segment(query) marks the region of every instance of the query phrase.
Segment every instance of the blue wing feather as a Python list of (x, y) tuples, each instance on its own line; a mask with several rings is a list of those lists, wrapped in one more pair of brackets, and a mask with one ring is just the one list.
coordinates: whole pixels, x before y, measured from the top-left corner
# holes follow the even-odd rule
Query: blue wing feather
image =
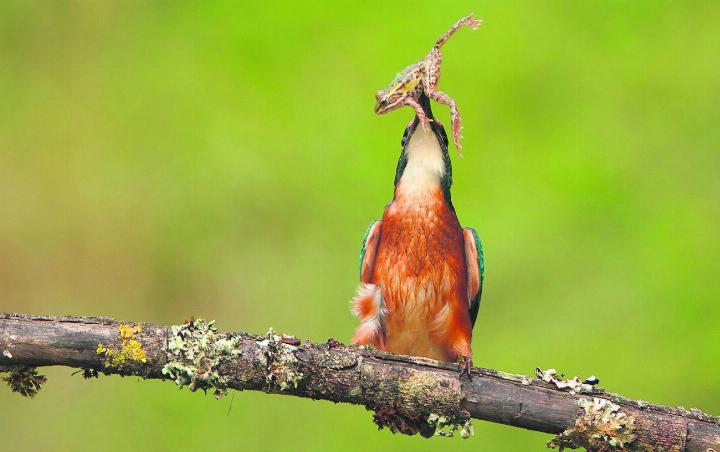
[(479, 288), (478, 293), (470, 308), (470, 316), (473, 328), (477, 318), (482, 294), (484, 275), (485, 272), (484, 257), (481, 241), (477, 232), (474, 228), (468, 227), (467, 229), (473, 234), (477, 255), (477, 261), (479, 272)]
[(363, 265), (367, 250), (368, 240), (369, 236), (373, 229), (373, 227), (377, 225), (381, 221), (375, 221), (370, 224), (365, 233), (364, 236), (360, 252), (359, 263), (359, 269), (360, 279), (362, 280)]

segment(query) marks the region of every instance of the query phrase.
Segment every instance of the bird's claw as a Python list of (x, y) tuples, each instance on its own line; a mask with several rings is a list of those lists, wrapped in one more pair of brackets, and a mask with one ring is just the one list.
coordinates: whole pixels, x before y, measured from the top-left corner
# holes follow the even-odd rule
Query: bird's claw
[(461, 381), (463, 377), (463, 375), (467, 375), (468, 380), (472, 381), (471, 369), (472, 367), (472, 359), (469, 357), (463, 357), (463, 362), (462, 367), (458, 377)]
[(329, 338), (326, 343), (328, 350), (339, 347), (343, 346), (343, 344), (333, 338)]

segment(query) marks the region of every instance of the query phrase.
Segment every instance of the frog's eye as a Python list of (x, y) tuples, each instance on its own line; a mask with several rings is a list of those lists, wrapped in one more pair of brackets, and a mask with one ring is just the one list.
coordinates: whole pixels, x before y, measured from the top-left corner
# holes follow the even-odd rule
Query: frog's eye
[(375, 95), (376, 100), (380, 100), (383, 96), (383, 91), (380, 90), (376, 92)]

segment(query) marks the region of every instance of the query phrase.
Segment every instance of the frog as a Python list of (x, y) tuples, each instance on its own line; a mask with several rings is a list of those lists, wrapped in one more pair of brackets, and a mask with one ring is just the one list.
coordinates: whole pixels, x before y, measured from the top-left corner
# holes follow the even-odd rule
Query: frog
[(378, 91), (375, 95), (376, 100), (375, 113), (382, 114), (395, 110), (404, 106), (409, 106), (413, 108), (422, 127), (427, 131), (430, 121), (440, 122), (435, 118), (429, 119), (420, 104), (419, 100), (421, 91), (436, 102), (447, 105), (450, 109), (453, 141), (458, 153), (462, 155), (461, 131), (462, 127), (460, 115), (455, 100), (443, 92), (437, 89), (440, 75), (440, 68), (442, 61), (441, 47), (463, 26), (467, 26), (474, 30), (482, 24), (482, 20), (472, 18), (475, 14), (471, 14), (460, 19), (438, 39), (428, 54), (421, 60), (409, 66), (397, 74), (395, 78), (385, 89)]

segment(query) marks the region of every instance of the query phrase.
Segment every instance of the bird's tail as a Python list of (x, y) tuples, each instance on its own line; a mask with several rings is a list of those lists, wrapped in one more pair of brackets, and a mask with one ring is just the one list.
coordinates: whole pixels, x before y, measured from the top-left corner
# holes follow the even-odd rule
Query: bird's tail
[(353, 338), (353, 343), (357, 345), (365, 345), (370, 344), (380, 349), (384, 348), (385, 340), (385, 335), (384, 320), (388, 311), (380, 287), (373, 284), (367, 284), (363, 283), (358, 288), (355, 297), (351, 300), (353, 314), (360, 320), (360, 324), (357, 329)]

